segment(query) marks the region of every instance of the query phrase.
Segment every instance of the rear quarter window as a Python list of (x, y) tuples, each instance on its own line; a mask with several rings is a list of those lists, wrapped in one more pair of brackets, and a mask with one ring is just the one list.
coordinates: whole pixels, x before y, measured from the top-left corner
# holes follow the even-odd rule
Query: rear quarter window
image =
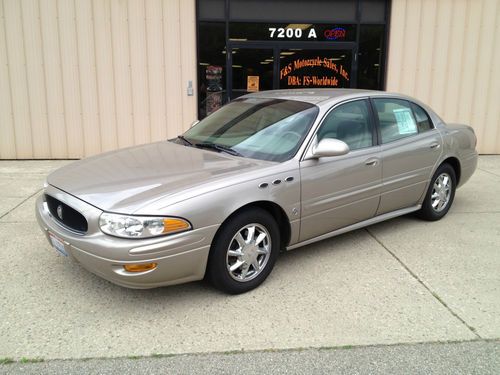
[(417, 123), (417, 127), (420, 134), (421, 133), (430, 130), (434, 128), (431, 120), (427, 113), (423, 108), (418, 105), (414, 103), (410, 103), (413, 110)]

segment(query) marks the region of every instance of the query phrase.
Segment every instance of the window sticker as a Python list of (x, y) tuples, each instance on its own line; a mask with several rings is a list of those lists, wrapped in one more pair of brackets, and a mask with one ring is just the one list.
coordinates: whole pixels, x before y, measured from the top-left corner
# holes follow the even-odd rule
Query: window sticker
[(393, 112), (395, 116), (398, 126), (399, 134), (404, 135), (415, 134), (418, 132), (416, 123), (409, 108), (402, 108), (400, 109), (394, 109)]

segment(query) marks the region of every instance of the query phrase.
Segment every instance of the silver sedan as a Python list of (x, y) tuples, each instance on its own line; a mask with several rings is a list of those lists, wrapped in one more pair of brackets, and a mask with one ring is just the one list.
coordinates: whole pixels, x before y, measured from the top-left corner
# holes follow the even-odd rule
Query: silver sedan
[(446, 123), (429, 107), (409, 97), (383, 92), (355, 90), (283, 90), (255, 93), (235, 100), (206, 118), (175, 139), (115, 151), (77, 161), (48, 175), (44, 193), (35, 204), (38, 221), (48, 240), (59, 253), (75, 260), (88, 270), (114, 283), (131, 288), (151, 288), (209, 278), (216, 287), (229, 293), (242, 293), (257, 287), (271, 272), (279, 253), (398, 216), (414, 212), (424, 220), (438, 220), (445, 216), (453, 202), (456, 189), (470, 178), (477, 166), (476, 138), (471, 126)]

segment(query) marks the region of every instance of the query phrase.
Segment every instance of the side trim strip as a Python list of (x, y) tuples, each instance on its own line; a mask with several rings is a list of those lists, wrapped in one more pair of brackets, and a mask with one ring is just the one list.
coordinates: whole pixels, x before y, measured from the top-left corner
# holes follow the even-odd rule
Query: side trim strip
[(286, 248), (287, 251), (316, 242), (336, 236), (374, 224), (419, 210), (421, 208), (421, 204), (407, 208), (398, 210), (374, 217), (370, 219), (333, 231), (311, 239), (297, 243)]

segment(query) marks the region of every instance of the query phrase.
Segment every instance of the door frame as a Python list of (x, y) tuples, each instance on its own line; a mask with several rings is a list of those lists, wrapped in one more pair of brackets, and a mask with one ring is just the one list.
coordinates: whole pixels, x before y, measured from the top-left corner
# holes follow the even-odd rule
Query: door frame
[(280, 50), (294, 48), (312, 50), (351, 50), (351, 65), (350, 70), (351, 78), (349, 87), (354, 89), (357, 85), (357, 53), (356, 42), (335, 42), (335, 43), (320, 41), (295, 41), (291, 42), (269, 41), (228, 41), (226, 48), (226, 87), (228, 102), (232, 97), (232, 80), (233, 76), (232, 59), (232, 51), (234, 48), (243, 49), (273, 49), (273, 89), (279, 89), (280, 55)]

